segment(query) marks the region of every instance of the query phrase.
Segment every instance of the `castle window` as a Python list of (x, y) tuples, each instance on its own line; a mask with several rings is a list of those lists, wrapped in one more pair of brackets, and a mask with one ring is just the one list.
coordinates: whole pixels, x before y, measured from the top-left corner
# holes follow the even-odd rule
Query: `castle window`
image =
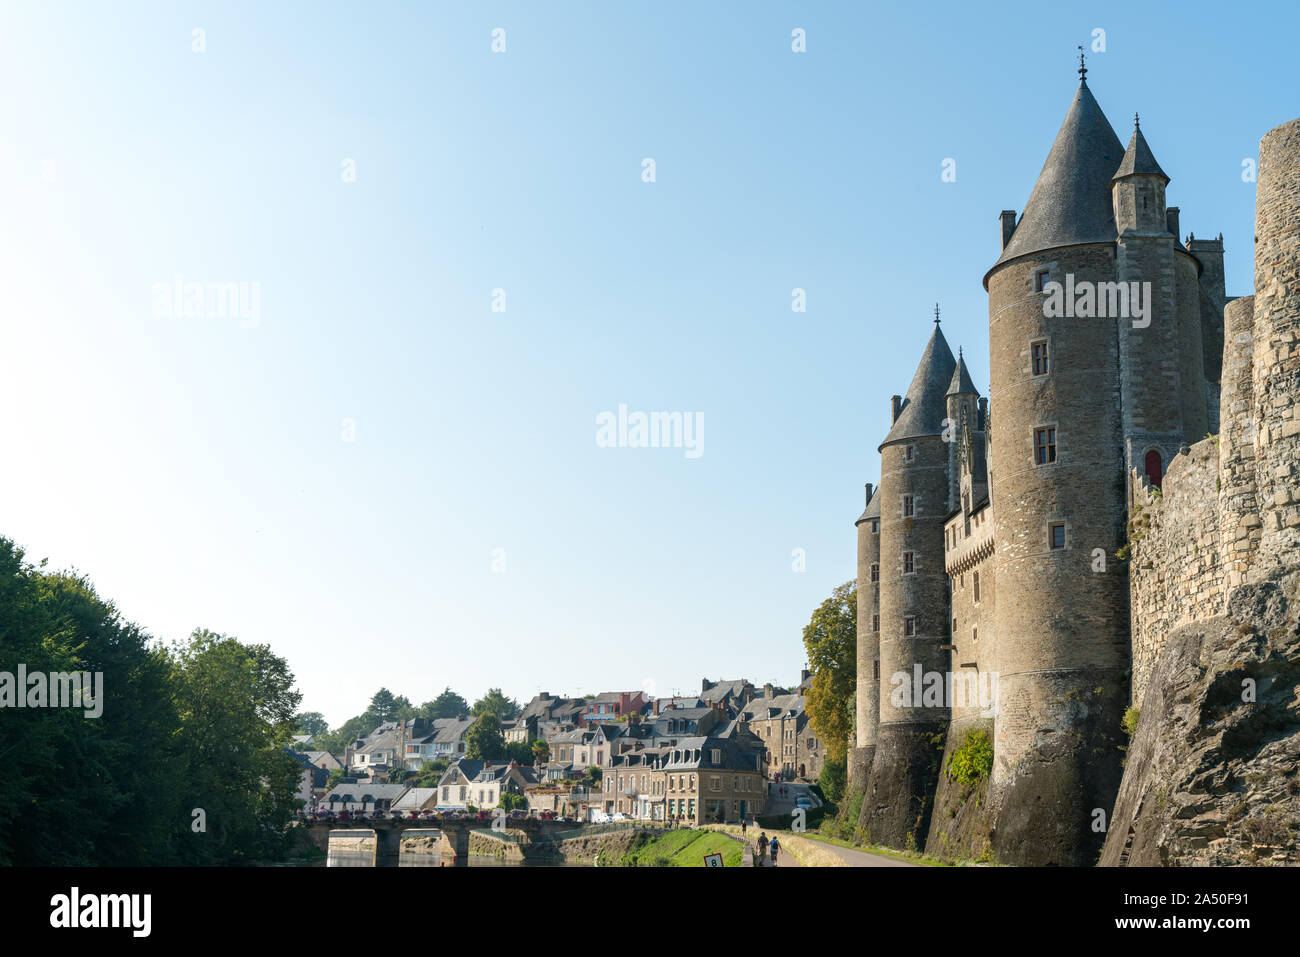
[(903, 552), (903, 574), (915, 574), (914, 552), (910, 551)]
[(1064, 523), (1053, 523), (1049, 525), (1049, 545), (1051, 549), (1061, 549), (1065, 548), (1065, 527)]
[(973, 597), (974, 603), (978, 604), (980, 601), (980, 585), (979, 572), (976, 570), (973, 574)]
[(904, 618), (904, 636), (912, 637), (916, 635), (915, 625), (915, 618), (910, 616)]
[(1035, 464), (1048, 464), (1056, 461), (1056, 430), (1054, 426), (1034, 429)]
[(915, 447), (912, 445), (906, 445), (904, 451), (904, 458), (905, 462), (912, 462), (915, 458)]
[(870, 581), (873, 583), (879, 583), (879, 564), (873, 563), (870, 567)]
[(878, 534), (879, 528), (879, 521), (874, 518), (871, 522), (871, 532), (874, 534)]
[(903, 517), (912, 517), (914, 514), (914, 495), (904, 495), (902, 501)]
[(957, 620), (954, 616), (951, 620), (951, 633), (955, 634), (957, 627)]
[(1161, 453), (1155, 448), (1147, 451), (1144, 457), (1144, 470), (1148, 479), (1154, 487), (1161, 488), (1163, 473)]
[(1037, 272), (1035, 278), (1035, 292), (1043, 292), (1046, 284), (1049, 281), (1050, 271), (1046, 269), (1042, 269)]
[(972, 642), (978, 642), (978, 629), (973, 627), (972, 632)]
[(1048, 344), (1046, 339), (1031, 343), (1032, 369), (1033, 376), (1042, 376), (1048, 374)]
[(873, 621), (872, 627), (873, 633), (879, 633), (879, 615), (877, 614), (873, 616), (872, 623)]
[(876, 681), (879, 681), (879, 659), (873, 661), (873, 676)]

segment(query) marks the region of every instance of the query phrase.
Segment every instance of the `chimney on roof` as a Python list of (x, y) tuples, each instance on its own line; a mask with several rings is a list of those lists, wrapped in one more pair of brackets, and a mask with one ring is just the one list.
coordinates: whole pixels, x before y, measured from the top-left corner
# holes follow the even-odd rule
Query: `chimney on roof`
[(1179, 220), (1180, 208), (1176, 206), (1166, 208), (1166, 217), (1167, 230), (1177, 239), (1180, 235), (1179, 226)]
[(869, 505), (872, 495), (873, 487), (873, 483), (867, 482), (869, 483), (865, 483), (865, 504)]
[(902, 397), (899, 395), (893, 395), (891, 398), (891, 423), (896, 422), (901, 411), (901, 407)]
[(1005, 249), (1011, 238), (1016, 227), (1016, 210), (1003, 210), (1000, 214), (1001, 236), (1001, 248)]

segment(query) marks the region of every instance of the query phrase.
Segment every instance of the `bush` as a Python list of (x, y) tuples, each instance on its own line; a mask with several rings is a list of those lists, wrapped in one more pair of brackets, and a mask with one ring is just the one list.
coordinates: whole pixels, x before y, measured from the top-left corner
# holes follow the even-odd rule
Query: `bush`
[(970, 729), (966, 734), (962, 742), (952, 753), (949, 758), (947, 772), (949, 778), (965, 785), (973, 785), (988, 778), (992, 769), (994, 752), (992, 743), (987, 732), (981, 729)]
[(1140, 714), (1140, 709), (1136, 707), (1129, 707), (1125, 712), (1122, 718), (1121, 725), (1124, 732), (1131, 737), (1135, 732), (1138, 725)]
[(814, 793), (820, 792), (817, 796), (827, 803), (838, 804), (843, 795), (847, 780), (847, 759), (834, 760), (828, 757), (825, 761), (817, 786), (813, 786)]

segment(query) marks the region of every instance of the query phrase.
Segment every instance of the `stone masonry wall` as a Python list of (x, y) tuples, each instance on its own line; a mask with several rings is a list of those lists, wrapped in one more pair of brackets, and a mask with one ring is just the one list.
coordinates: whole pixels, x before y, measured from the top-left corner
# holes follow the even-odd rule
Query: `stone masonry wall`
[(1159, 495), (1136, 469), (1132, 473), (1134, 497), (1130, 520), (1131, 629), (1133, 646), (1132, 703), (1140, 706), (1153, 669), (1169, 633), (1179, 625), (1220, 614), (1225, 597), (1226, 576), (1221, 557), (1219, 502), (1219, 449), (1215, 439), (1206, 439), (1173, 458), (1163, 482), (1163, 493)]

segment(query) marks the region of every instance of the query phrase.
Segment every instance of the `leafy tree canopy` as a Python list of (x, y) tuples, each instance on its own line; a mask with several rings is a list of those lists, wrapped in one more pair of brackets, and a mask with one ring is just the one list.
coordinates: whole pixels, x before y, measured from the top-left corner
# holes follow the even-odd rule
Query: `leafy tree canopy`
[(475, 702), (471, 711), (471, 716), (478, 717), (487, 713), (493, 714), (501, 721), (511, 720), (519, 714), (520, 708), (518, 701), (505, 697), (500, 688), (490, 688), (484, 697)]
[(805, 697), (805, 707), (813, 728), (825, 744), (827, 760), (845, 761), (849, 736), (852, 732), (855, 713), (857, 604), (855, 582), (849, 581), (835, 588), (831, 596), (814, 611), (809, 624), (803, 629), (803, 640), (813, 674), (811, 686)]

